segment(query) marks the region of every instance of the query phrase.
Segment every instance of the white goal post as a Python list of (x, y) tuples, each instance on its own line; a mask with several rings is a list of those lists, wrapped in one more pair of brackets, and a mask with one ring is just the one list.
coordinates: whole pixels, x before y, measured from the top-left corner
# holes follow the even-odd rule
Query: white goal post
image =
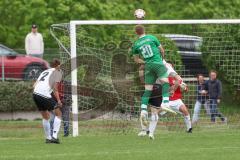
[(85, 20), (81, 21), (77, 20), (70, 21), (70, 41), (71, 61), (71, 74), (72, 94), (72, 103), (73, 123), (72, 122), (73, 130), (73, 137), (74, 137), (78, 136), (79, 132), (78, 127), (78, 102), (77, 85), (77, 54), (76, 33), (76, 26), (87, 25), (121, 25), (152, 24), (166, 25), (183, 24), (240, 24), (240, 19), (209, 19), (205, 20)]

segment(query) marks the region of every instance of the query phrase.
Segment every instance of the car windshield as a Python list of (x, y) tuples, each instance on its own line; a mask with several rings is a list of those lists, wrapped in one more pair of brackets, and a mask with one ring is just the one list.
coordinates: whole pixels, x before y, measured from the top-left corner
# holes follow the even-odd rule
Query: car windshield
[(13, 56), (17, 54), (14, 50), (7, 48), (3, 46), (0, 46), (0, 55), (3, 56)]
[(201, 41), (193, 40), (174, 40), (176, 44), (177, 48), (178, 46), (179, 51), (185, 51), (196, 52), (200, 51), (201, 43)]

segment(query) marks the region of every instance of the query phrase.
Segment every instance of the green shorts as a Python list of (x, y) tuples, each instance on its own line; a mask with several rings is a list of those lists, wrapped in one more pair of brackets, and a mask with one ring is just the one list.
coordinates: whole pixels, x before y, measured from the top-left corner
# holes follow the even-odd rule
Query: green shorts
[(158, 78), (166, 78), (168, 77), (167, 72), (167, 70), (165, 66), (163, 65), (165, 64), (159, 63), (146, 63), (144, 69), (144, 78), (145, 84), (154, 84)]

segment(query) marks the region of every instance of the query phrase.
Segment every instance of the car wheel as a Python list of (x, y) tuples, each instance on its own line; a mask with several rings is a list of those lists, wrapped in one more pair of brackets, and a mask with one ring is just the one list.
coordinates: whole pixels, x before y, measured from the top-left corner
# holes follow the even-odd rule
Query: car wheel
[(30, 66), (26, 68), (24, 72), (24, 78), (23, 76), (24, 80), (36, 80), (43, 70), (41, 67), (42, 66)]

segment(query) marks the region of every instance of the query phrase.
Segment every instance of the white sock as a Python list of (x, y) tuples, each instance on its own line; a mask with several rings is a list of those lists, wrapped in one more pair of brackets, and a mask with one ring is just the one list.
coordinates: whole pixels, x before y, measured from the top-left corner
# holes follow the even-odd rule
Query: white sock
[(48, 140), (52, 139), (50, 129), (50, 125), (49, 120), (43, 119), (42, 122), (45, 134), (46, 139), (50, 139)]
[(158, 114), (152, 114), (151, 116), (151, 120), (149, 126), (149, 130), (150, 134), (152, 134), (153, 135), (157, 125), (158, 121)]
[[(143, 119), (140, 119), (140, 122), (142, 131), (147, 131), (147, 129), (148, 129), (146, 125), (145, 126), (142, 120)], [(146, 118), (147, 120), (148, 116), (148, 112), (144, 110), (141, 110), (141, 114), (140, 112), (141, 116), (147, 117)]]
[(145, 126), (142, 122), (141, 120), (141, 127), (142, 131), (147, 131), (147, 126)]
[(53, 138), (57, 139), (59, 130), (60, 130), (61, 123), (61, 119), (56, 116), (55, 116), (54, 120), (53, 129)]
[(191, 127), (192, 129), (191, 122), (190, 115), (184, 117), (185, 124), (187, 128), (188, 131)]

